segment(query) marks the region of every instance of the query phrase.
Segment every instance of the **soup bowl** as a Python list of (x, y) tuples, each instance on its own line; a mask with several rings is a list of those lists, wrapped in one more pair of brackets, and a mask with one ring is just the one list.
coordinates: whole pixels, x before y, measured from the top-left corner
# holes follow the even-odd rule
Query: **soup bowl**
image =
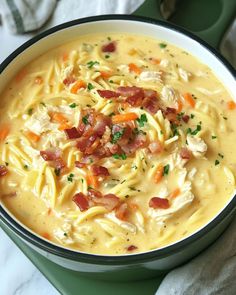
[[(72, 250), (55, 244), (46, 240), (33, 232), (18, 221), (7, 209), (3, 204), (0, 207), (0, 215), (1, 221), (13, 232), (30, 247), (50, 260), (66, 268), (77, 271), (81, 273), (103, 279), (124, 280), (135, 280), (154, 276), (182, 264), (199, 253), (213, 242), (223, 232), (234, 216), (236, 205), (236, 196), (232, 195), (225, 207), (207, 224), (191, 235), (183, 239), (165, 247), (143, 253), (111, 256), (90, 254)], [(84, 34), (97, 33), (124, 32), (128, 34), (138, 34), (160, 39), (181, 48), (196, 57), (203, 63), (210, 67), (215, 74), (236, 101), (236, 91), (235, 71), (231, 66), (219, 53), (199, 38), (192, 34), (174, 25), (169, 24), (165, 22), (142, 17), (109, 15), (105, 16), (86, 18), (65, 23), (50, 29), (38, 35), (24, 44), (11, 54), (0, 66), (0, 92), (20, 69), (40, 55), (55, 47), (71, 41)]]

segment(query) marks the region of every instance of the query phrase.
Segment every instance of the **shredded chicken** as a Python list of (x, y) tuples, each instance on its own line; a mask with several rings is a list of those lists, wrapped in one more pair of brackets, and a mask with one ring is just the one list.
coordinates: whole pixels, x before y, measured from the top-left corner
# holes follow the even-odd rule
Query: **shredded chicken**
[(193, 136), (188, 134), (187, 136), (187, 140), (188, 148), (192, 152), (195, 157), (200, 157), (204, 156), (207, 150), (207, 145), (204, 141), (204, 140), (199, 137)]
[(183, 81), (188, 82), (192, 75), (190, 72), (188, 72), (182, 68), (180, 67), (178, 68), (179, 74), (180, 76)]
[(161, 76), (161, 72), (157, 71), (143, 71), (140, 75), (140, 77), (139, 75), (140, 80), (145, 81), (162, 82)]

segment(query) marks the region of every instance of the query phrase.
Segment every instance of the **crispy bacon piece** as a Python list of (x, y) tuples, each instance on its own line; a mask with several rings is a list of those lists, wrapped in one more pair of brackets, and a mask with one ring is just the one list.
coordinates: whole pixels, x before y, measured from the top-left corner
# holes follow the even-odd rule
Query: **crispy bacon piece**
[(91, 164), (91, 171), (94, 176), (108, 176), (110, 175), (108, 169), (105, 167), (93, 164), (92, 166)]
[(88, 209), (89, 207), (89, 203), (86, 197), (83, 193), (80, 192), (80, 193), (75, 194), (72, 199), (82, 212)]
[(120, 206), (116, 208), (116, 210), (115, 214), (117, 218), (122, 220), (126, 220), (128, 213), (128, 207), (127, 203), (121, 203), (121, 205)]
[(107, 210), (111, 211), (117, 207), (119, 205), (120, 201), (120, 200), (116, 195), (112, 194), (107, 194), (105, 195), (101, 198), (98, 200), (96, 200), (96, 202), (99, 206), (100, 205), (104, 206)]
[(75, 139), (80, 137), (80, 132), (74, 127), (73, 127), (69, 129), (65, 129), (64, 132), (65, 132), (68, 139)]
[(6, 166), (4, 165), (0, 165), (0, 177), (5, 176), (8, 172), (8, 170)]
[(149, 89), (148, 90), (144, 90), (144, 95), (145, 97), (154, 98), (158, 98), (158, 95), (156, 91)]
[(88, 152), (85, 150), (88, 150), (96, 140), (97, 138), (97, 136), (93, 135), (88, 138), (86, 137), (80, 137), (77, 141), (76, 147), (82, 152), (86, 154)]
[(75, 162), (75, 166), (78, 168), (84, 168), (86, 165), (87, 164), (82, 162), (76, 161)]
[(116, 44), (113, 40), (113, 42), (111, 42), (102, 46), (102, 52), (115, 52), (116, 50)]
[(131, 245), (127, 247), (127, 251), (132, 251), (137, 249), (138, 247), (134, 245)]
[(122, 149), (125, 153), (130, 154), (134, 153), (137, 149), (142, 148), (146, 146), (147, 142), (146, 136), (144, 134), (140, 134), (136, 136), (132, 142), (126, 145), (122, 146)]
[(57, 148), (53, 150), (50, 150), (40, 151), (40, 154), (42, 158), (46, 161), (54, 161), (59, 158), (61, 157), (61, 150), (60, 150)]
[(63, 80), (63, 84), (67, 86), (67, 87), (71, 85), (70, 84), (74, 83), (76, 80), (74, 77), (70, 76), (68, 77)]
[(106, 130), (106, 126), (111, 126), (111, 118), (102, 114), (98, 114), (96, 117), (96, 123), (94, 127), (93, 128), (94, 134), (95, 134), (100, 137), (102, 137)]
[(189, 123), (188, 122), (190, 118), (190, 116), (188, 115), (184, 115), (182, 118), (182, 119), (185, 123)]
[(93, 199), (99, 198), (99, 199), (103, 197), (102, 193), (97, 190), (90, 188), (89, 188), (88, 192), (88, 196)]
[(126, 98), (126, 102), (130, 105), (134, 107), (137, 107), (142, 105), (143, 95), (142, 93), (137, 93), (133, 95)]
[(145, 97), (145, 98), (142, 103), (142, 105), (144, 108), (145, 109), (152, 114), (155, 114), (160, 108), (160, 106), (157, 98), (155, 97)]
[(58, 158), (51, 163), (51, 164), (54, 168), (62, 170), (62, 169), (66, 167), (66, 164), (62, 158)]
[(150, 199), (149, 203), (149, 207), (156, 209), (166, 209), (170, 207), (170, 205), (168, 199), (165, 199), (157, 197), (154, 197)]
[(191, 158), (192, 154), (190, 150), (187, 148), (185, 147), (180, 150), (180, 155), (182, 159), (190, 160), (189, 159)]
[(97, 90), (98, 94), (102, 97), (107, 99), (116, 98), (120, 96), (119, 93), (118, 93), (114, 91), (108, 90)]
[(163, 147), (162, 143), (158, 140), (151, 142), (148, 146), (148, 147), (151, 152), (151, 153), (155, 154), (153, 153), (161, 153), (163, 151)]
[(144, 97), (144, 90), (142, 88), (134, 86), (120, 86), (119, 88), (118, 86), (117, 92), (121, 95), (125, 97), (130, 97), (135, 95), (139, 96)]
[(165, 111), (165, 117), (172, 123), (179, 124), (179, 121), (177, 119), (177, 110), (174, 108), (167, 107)]

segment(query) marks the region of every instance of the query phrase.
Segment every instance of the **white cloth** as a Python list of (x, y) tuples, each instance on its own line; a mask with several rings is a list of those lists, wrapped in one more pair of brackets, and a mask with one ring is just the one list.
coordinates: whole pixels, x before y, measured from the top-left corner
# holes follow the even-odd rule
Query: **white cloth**
[[(165, 278), (155, 295), (230, 295), (236, 294), (236, 256), (234, 256), (236, 252), (236, 218), (228, 229), (217, 242), (201, 254), (183, 266), (171, 271)], [(55, 4), (55, 0), (0, 0), (0, 14), (2, 15), (3, 23), (7, 25), (11, 32), (16, 33), (22, 33), (25, 31), (31, 31), (41, 27), (45, 23), (44, 29), (64, 22), (83, 17), (95, 15), (110, 14), (129, 14), (136, 10), (145, 0), (62, 0), (58, 1), (54, 12), (48, 22), (46, 23), (52, 12)], [(224, 53), (236, 68), (236, 20), (225, 38), (221, 47)], [(20, 9), (20, 13), (23, 18), (24, 30), (21, 31), (17, 26), (14, 18), (10, 13), (9, 4), (14, 3), (16, 7)], [(22, 7), (23, 3), (29, 5), (29, 7)]]

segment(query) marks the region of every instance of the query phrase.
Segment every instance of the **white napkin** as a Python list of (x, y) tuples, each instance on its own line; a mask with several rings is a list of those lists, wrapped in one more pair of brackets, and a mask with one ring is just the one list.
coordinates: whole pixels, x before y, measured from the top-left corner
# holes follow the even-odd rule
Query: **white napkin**
[[(165, 278), (155, 295), (232, 295), (236, 293), (236, 218), (231, 225), (218, 241), (201, 254), (183, 266), (171, 271)], [(58, 24), (78, 18), (95, 15), (110, 14), (129, 14), (136, 10), (145, 0), (62, 0), (58, 1), (55, 7), (56, 0), (0, 0), (0, 13), (3, 19), (3, 25), (6, 24), (12, 33), (21, 33), (34, 30), (40, 28), (49, 18), (55, 6), (54, 12), (45, 27), (51, 27)], [(225, 38), (221, 48), (225, 56), (229, 58), (232, 64), (236, 67), (236, 19), (230, 30)], [(23, 22), (23, 29), (18, 27), (18, 17), (12, 12), (16, 9), (20, 15)]]

